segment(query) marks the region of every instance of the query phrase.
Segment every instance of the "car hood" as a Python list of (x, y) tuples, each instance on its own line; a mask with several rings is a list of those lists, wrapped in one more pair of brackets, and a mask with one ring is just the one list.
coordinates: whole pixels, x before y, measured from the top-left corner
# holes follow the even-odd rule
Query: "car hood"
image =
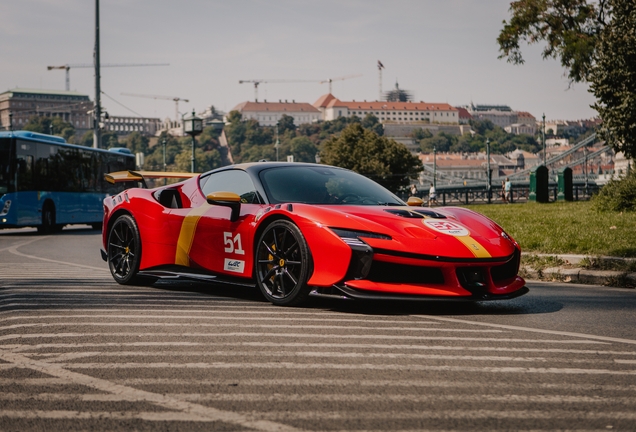
[(385, 239), (361, 235), (360, 239), (366, 242), (378, 252), (399, 253), (416, 258), (420, 255), (440, 259), (445, 258), (474, 259), (507, 258), (513, 254), (517, 245), (495, 222), (478, 213), (462, 208), (437, 208), (433, 209), (421, 207), (393, 206), (334, 206), (314, 207), (311, 212), (312, 219), (331, 228), (337, 228), (356, 231), (362, 231), (389, 236)]

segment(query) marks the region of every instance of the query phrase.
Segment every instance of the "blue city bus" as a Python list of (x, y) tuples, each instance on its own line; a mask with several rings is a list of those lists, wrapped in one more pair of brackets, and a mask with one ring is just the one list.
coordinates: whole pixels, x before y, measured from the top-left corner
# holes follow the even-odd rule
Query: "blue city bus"
[(42, 233), (53, 233), (68, 224), (89, 224), (95, 229), (100, 229), (103, 218), (103, 199), (107, 196), (117, 194), (125, 186), (121, 184), (110, 184), (104, 180), (104, 173), (135, 169), (135, 157), (126, 149), (103, 150), (70, 144), (60, 137), (25, 131), (0, 132), (0, 228), (35, 227)]

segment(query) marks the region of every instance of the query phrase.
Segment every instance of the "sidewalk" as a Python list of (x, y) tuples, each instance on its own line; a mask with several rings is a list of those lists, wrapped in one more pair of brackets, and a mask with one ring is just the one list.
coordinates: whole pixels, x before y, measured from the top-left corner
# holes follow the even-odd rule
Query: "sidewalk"
[[(527, 253), (523, 255), (520, 275), (529, 280), (554, 281), (581, 284), (601, 285), (615, 287), (636, 288), (636, 272), (632, 270), (636, 269), (636, 258), (628, 258), (564, 254), (537, 254)], [(592, 267), (591, 270), (585, 267)]]

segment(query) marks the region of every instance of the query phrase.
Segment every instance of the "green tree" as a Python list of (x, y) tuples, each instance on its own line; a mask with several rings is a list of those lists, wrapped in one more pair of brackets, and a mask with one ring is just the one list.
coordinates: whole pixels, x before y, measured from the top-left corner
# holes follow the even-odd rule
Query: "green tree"
[(140, 134), (140, 133), (136, 131), (127, 136), (125, 143), (125, 146), (134, 154), (140, 152), (146, 154), (148, 151), (148, 146), (149, 142), (148, 138)]
[(422, 165), (419, 159), (411, 154), (405, 146), (362, 127), (359, 123), (353, 123), (343, 130), (339, 136), (330, 138), (324, 143), (321, 153), (321, 161), (326, 164), (337, 166), (353, 170), (374, 180), (394, 192), (409, 185), (411, 179), (417, 178), (417, 174), (422, 170)]
[(591, 92), (596, 96), (596, 102), (593, 106), (598, 112), (603, 121), (599, 130), (602, 136), (613, 145), (615, 150), (624, 152), (627, 157), (636, 159), (636, 3), (632, 0), (609, 0), (613, 9), (611, 24), (605, 27), (600, 36), (598, 47), (594, 56), (594, 64), (590, 72)]
[(593, 107), (598, 111), (603, 122), (599, 132), (615, 150), (622, 151), (629, 157), (636, 157), (636, 141), (633, 136), (636, 129), (636, 53), (636, 5), (633, 0), (518, 0), (511, 3), (511, 19), (505, 22), (498, 39), (501, 56), (516, 64), (524, 63), (519, 42), (536, 43), (542, 41), (548, 43), (543, 52), (543, 58), (553, 57), (560, 60), (562, 65), (567, 69), (570, 80), (574, 82), (590, 82), (590, 90), (598, 100)]
[[(511, 17), (508, 22), (504, 21), (504, 26), (497, 39), (501, 54), (498, 58), (506, 58), (510, 63), (523, 64), (524, 60), (521, 51), (520, 42), (531, 44), (545, 41), (547, 44), (542, 53), (544, 59), (549, 58), (560, 59), (562, 66), (568, 70), (568, 75), (571, 81), (577, 82), (586, 80), (593, 64), (593, 56), (597, 47), (598, 37), (601, 31), (606, 25), (607, 16), (611, 13), (611, 0), (601, 0), (597, 2), (586, 0), (520, 0), (511, 2), (510, 9)], [(620, 0), (630, 2), (633, 0)]]
[(289, 143), (289, 153), (294, 156), (294, 162), (315, 162), (315, 157), (318, 152), (318, 147), (307, 137), (303, 136), (299, 136), (291, 139)]
[(296, 127), (294, 123), (294, 118), (291, 116), (284, 114), (283, 114), (279, 120), (278, 123), (279, 134), (285, 133), (285, 131), (290, 130), (292, 131), (296, 129)]
[(385, 135), (384, 134), (384, 129), (382, 124), (380, 123), (378, 118), (374, 115), (368, 112), (362, 120), (361, 125), (366, 129), (371, 130), (381, 136)]
[(165, 140), (166, 146), (166, 163), (168, 171), (176, 171), (176, 167), (174, 166), (174, 162), (177, 155), (181, 153), (185, 144), (182, 145), (178, 139), (164, 132), (162, 132), (158, 139), (158, 143), (153, 148), (149, 150), (149, 154), (146, 155), (144, 163), (144, 168), (150, 170), (163, 171), (163, 143)]
[(29, 131), (47, 134), (50, 134), (62, 137), (67, 141), (70, 142), (74, 141), (75, 129), (73, 125), (65, 121), (59, 116), (50, 117), (42, 116), (36, 116), (34, 115), (29, 118), (23, 129)]

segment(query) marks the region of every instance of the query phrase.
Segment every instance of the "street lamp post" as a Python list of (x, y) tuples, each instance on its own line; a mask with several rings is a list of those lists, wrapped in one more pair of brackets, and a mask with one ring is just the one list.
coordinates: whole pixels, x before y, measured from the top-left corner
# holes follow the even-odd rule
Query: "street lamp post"
[(490, 147), (489, 140), (487, 137), (486, 142), (486, 146), (487, 168), (487, 196), (488, 202), (490, 205), (491, 201), (491, 178), (490, 157)]
[(276, 161), (279, 161), (279, 148), (280, 144), (279, 137), (279, 124), (277, 121), (276, 126), (276, 141), (275, 145), (276, 153)]
[(547, 168), (546, 152), (546, 148), (545, 129), (545, 114), (543, 114), (542, 119), (542, 134), (543, 154), (543, 162), (546, 166)]
[[(162, 139), (163, 155), (163, 171), (165, 172), (167, 171), (166, 156), (166, 139), (164, 138)], [(167, 183), (167, 179), (165, 177), (164, 179), (164, 185), (168, 184)]]
[(588, 152), (587, 150), (587, 146), (585, 146), (584, 149), (584, 166), (583, 166), (585, 178), (585, 194), (587, 198), (588, 192), (588, 180), (587, 161)]
[(433, 184), (436, 189), (436, 149), (435, 145), (433, 149), (434, 159), (434, 173)]
[(200, 134), (203, 129), (203, 120), (195, 115), (194, 108), (191, 115), (191, 116), (183, 119), (183, 126), (184, 132), (192, 137), (192, 144), (191, 167), (191, 172), (194, 173), (196, 169), (195, 158), (195, 136)]

